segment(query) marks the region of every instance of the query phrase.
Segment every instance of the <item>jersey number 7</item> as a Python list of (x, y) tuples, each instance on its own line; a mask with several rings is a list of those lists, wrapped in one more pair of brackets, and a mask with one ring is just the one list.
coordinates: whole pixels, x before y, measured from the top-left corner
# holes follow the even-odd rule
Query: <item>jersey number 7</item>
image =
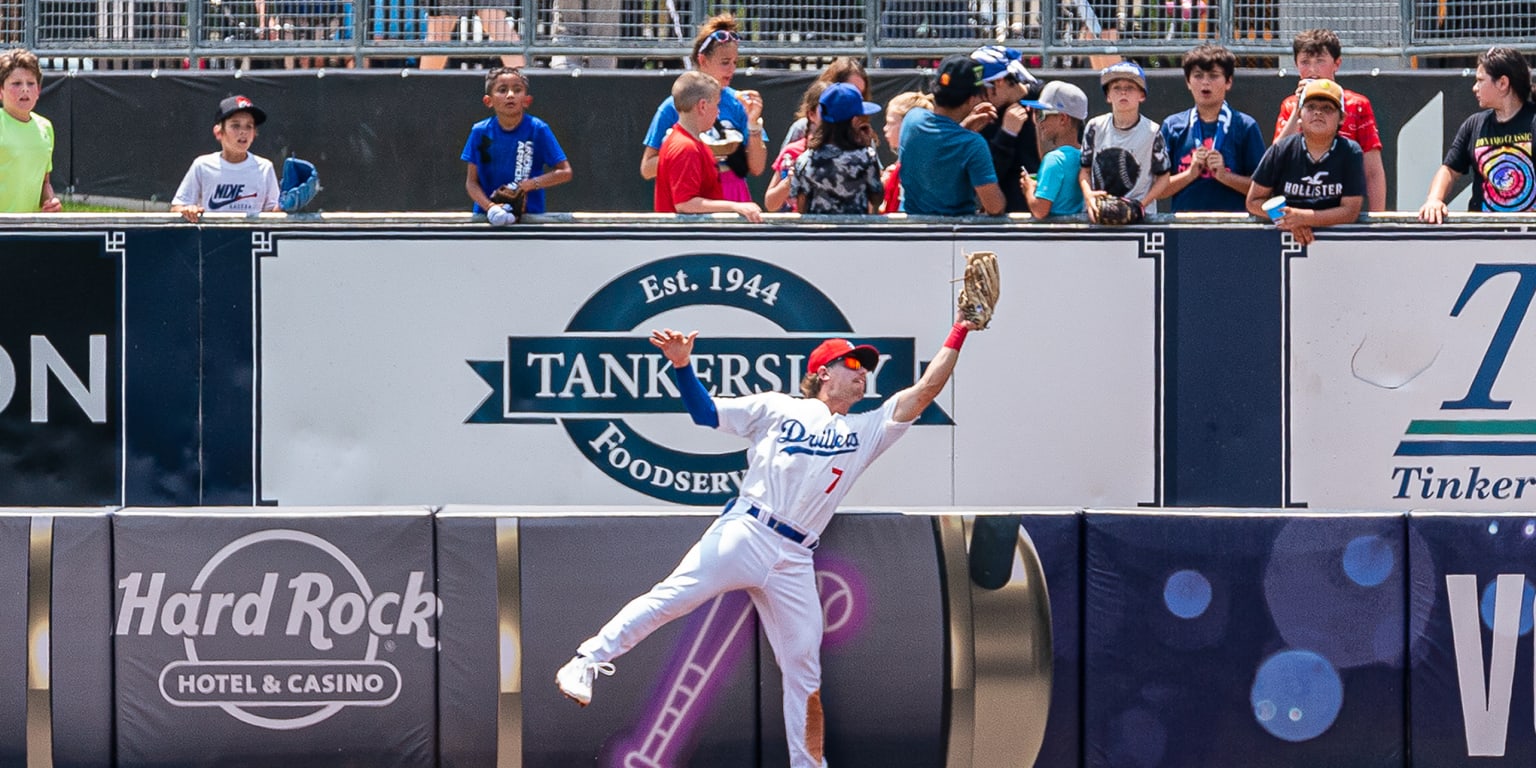
[(833, 467), (830, 471), (834, 474), (835, 478), (825, 491), (824, 493), (830, 494), (840, 481), (844, 473), (845, 472), (841, 469)]

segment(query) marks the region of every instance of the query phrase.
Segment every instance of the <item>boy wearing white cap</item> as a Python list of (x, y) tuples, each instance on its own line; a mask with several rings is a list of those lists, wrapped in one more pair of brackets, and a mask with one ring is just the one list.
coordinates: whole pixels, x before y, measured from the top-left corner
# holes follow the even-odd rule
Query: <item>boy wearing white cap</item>
[(1084, 134), (1079, 182), (1084, 194), (1087, 214), (1097, 223), (1097, 199), (1110, 195), (1136, 201), (1146, 213), (1155, 212), (1155, 201), (1163, 196), (1169, 184), (1170, 158), (1158, 124), (1141, 114), (1140, 107), (1147, 97), (1146, 77), (1141, 67), (1130, 61), (1122, 61), (1102, 70), (1099, 78), (1112, 112), (1095, 117), (1088, 122)]
[(1020, 177), (1020, 185), (1031, 214), (1037, 218), (1055, 215), (1070, 215), (1083, 213), (1085, 205), (1084, 195), (1078, 180), (1082, 160), (1079, 139), (1087, 114), (1087, 96), (1078, 86), (1062, 81), (1051, 81), (1042, 89), (1039, 99), (1020, 103), (1034, 111), (1038, 145), (1042, 157), (1038, 178), (1025, 174)]
[[(1011, 180), (1038, 171), (1041, 158), (1037, 141), (1036, 126), (1028, 119), (1028, 110), (1020, 102), (1039, 93), (1042, 83), (1023, 64), (1021, 51), (998, 45), (988, 45), (973, 51), (970, 58), (982, 65), (982, 79), (985, 89), (986, 103), (964, 123), (976, 130), (987, 141), (998, 180)], [(1028, 205), (1019, 186), (1006, 182), (1002, 186), (1005, 196), (1005, 210), (1010, 213), (1029, 211)], [(968, 125), (974, 119), (980, 126)]]

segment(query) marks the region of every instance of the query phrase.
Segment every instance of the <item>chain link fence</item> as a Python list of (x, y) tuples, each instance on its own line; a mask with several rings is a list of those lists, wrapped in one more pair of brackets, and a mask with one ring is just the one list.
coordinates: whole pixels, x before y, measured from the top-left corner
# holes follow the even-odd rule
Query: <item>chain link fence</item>
[(1056, 64), (1083, 57), (1122, 55), (1173, 58), (1199, 43), (1223, 43), (1243, 56), (1289, 57), (1291, 37), (1313, 26), (1334, 29), (1350, 52), (1408, 58), (1473, 53), (1493, 44), (1526, 45), (1536, 32), (1536, 0), (997, 0), (473, 0), (0, 0), (0, 44), (29, 46), (44, 56), (175, 57), (181, 59), (227, 56), (285, 58), (290, 66), (337, 64), (337, 59), (407, 58), (424, 67), (441, 66), (448, 56), (500, 57), (508, 63), (576, 56), (597, 65), (644, 59), (683, 59), (698, 24), (712, 14), (729, 11), (739, 18), (743, 56), (766, 61), (793, 57), (853, 55), (873, 60), (927, 59), (999, 41)]
[(1415, 45), (1469, 47), (1480, 50), (1501, 42), (1528, 47), (1532, 37), (1536, 35), (1536, 2), (1500, 0), (1412, 0), (1411, 40)]

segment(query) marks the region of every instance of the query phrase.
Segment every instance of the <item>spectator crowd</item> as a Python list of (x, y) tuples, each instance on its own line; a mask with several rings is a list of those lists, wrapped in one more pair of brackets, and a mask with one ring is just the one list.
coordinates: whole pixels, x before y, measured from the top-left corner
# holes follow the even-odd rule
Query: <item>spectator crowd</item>
[[(705, 21), (692, 42), (691, 69), (677, 78), (645, 134), (638, 171), (654, 184), (654, 211), (665, 213), (730, 213), (759, 222), (764, 212), (962, 216), (1027, 213), (1036, 218), (1081, 215), (1099, 224), (1133, 223), (1154, 212), (1246, 212), (1272, 222), (1305, 245), (1317, 228), (1357, 221), (1361, 213), (1385, 210), (1387, 182), (1371, 100), (1337, 81), (1343, 52), (1338, 36), (1326, 29), (1305, 30), (1292, 41), (1298, 86), (1276, 109), (1274, 142), (1267, 147), (1256, 118), (1229, 105), (1237, 58), (1222, 46), (1202, 44), (1184, 53), (1181, 64), (1191, 107), (1156, 120), (1142, 112), (1149, 85), (1141, 66), (1127, 59), (1101, 69), (1097, 97), (1066, 81), (1043, 82), (1028, 70), (1021, 51), (993, 45), (942, 59), (927, 90), (900, 93), (883, 106), (868, 101), (868, 78), (858, 59), (837, 59), (806, 89), (787, 135), (770, 158), (762, 94), (731, 87), (742, 42), (735, 18), (726, 13)], [(1536, 114), (1527, 59), (1516, 49), (1495, 46), (1479, 56), (1473, 91), (1482, 110), (1466, 119), (1446, 152), (1418, 214), (1423, 222), (1442, 223), (1456, 178), (1471, 173), (1471, 212), (1536, 211)], [(466, 164), (465, 190), (476, 211), (498, 226), (546, 209), (545, 190), (572, 180), (574, 172), (550, 125), (529, 113), (529, 81), (518, 68), (500, 67), (487, 71), (483, 103), (492, 114), (472, 127), (459, 159)], [(249, 151), (265, 114), (243, 96), (221, 101), (213, 129), (221, 151), (196, 158), (175, 198), (174, 209), (193, 222), (206, 210), (256, 211), (297, 210), (315, 192), (285, 198), (271, 163)], [(60, 211), (52, 180), (53, 124), (35, 112), (43, 75), (35, 55), (16, 48), (0, 55), (0, 212)], [(762, 204), (753, 199), (748, 179), (771, 173)], [(876, 151), (882, 138), (897, 160), (885, 167)]]

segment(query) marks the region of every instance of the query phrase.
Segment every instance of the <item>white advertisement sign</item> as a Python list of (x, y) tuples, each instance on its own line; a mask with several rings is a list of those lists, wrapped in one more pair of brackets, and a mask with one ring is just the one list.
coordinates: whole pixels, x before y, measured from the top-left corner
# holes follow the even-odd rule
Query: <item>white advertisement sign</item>
[(693, 425), (678, 398), (664, 358), (646, 340), (652, 327), (700, 331), (693, 362), (701, 380), (717, 397), (776, 389), (796, 393), (807, 355), (824, 338), (839, 336), (874, 344), (883, 353), (862, 410), (913, 383), (949, 333), (962, 250), (995, 249), (1003, 267), (1003, 298), (992, 329), (969, 339), (952, 384), (906, 436), (864, 474), (847, 505), (887, 506), (1132, 504), (1152, 500), (1155, 469), (1155, 260), (1142, 257), (1140, 239), (1019, 239), (975, 243), (900, 235), (788, 237), (763, 234), (677, 239), (592, 235), (523, 239), (400, 232), (362, 239), (295, 233), (277, 237), (273, 255), (260, 259), (260, 472), (262, 497), (283, 504), (719, 504), (733, 495), (745, 467), (744, 441)]
[(1511, 510), (1532, 508), (1536, 495), (1536, 337), (1522, 330), (1536, 287), (1536, 261), (1526, 241), (1481, 232), (1450, 247), (1447, 239), (1324, 239), (1313, 244), (1305, 257), (1290, 260), (1290, 501), (1315, 507)]

